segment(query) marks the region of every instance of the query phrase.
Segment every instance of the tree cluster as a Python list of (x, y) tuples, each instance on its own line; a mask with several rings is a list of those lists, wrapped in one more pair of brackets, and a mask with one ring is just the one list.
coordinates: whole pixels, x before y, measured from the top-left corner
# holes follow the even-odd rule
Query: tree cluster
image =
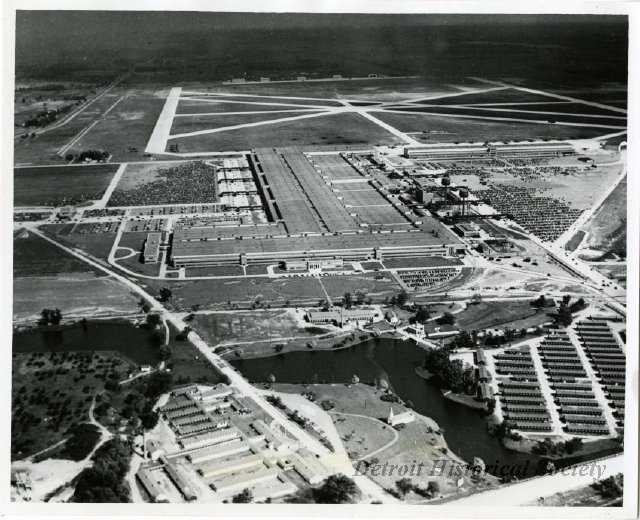
[(41, 325), (47, 325), (51, 324), (53, 325), (57, 325), (61, 322), (62, 318), (62, 314), (59, 308), (54, 309), (43, 309), (41, 312), (41, 317), (38, 323)]
[(426, 351), (425, 359), (423, 365), (424, 367), (432, 376), (430, 380), (440, 388), (447, 389), (457, 393), (473, 394), (475, 390), (476, 384), (472, 367), (464, 364), (461, 360), (451, 360), (449, 352), (445, 350), (430, 349)]
[(129, 488), (124, 480), (129, 468), (132, 451), (131, 444), (116, 437), (103, 444), (92, 457), (93, 466), (82, 471), (77, 478), (75, 489), (71, 501), (78, 503), (125, 503), (131, 501)]
[(554, 443), (550, 438), (546, 438), (542, 441), (538, 441), (536, 445), (532, 449), (532, 453), (540, 455), (550, 455), (554, 456), (571, 455), (582, 449), (583, 443), (582, 438), (575, 437), (565, 441), (561, 441)]

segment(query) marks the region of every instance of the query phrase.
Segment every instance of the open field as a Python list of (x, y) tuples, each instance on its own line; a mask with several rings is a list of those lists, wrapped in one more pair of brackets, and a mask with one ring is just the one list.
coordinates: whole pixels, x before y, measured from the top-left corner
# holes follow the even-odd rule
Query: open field
[(480, 117), (498, 121), (502, 119), (506, 120), (513, 119), (519, 119), (552, 123), (570, 123), (580, 125), (592, 125), (596, 127), (600, 126), (605, 129), (607, 126), (625, 128), (626, 124), (626, 118), (621, 119), (617, 116), (605, 117), (597, 115), (582, 115), (551, 113), (539, 113), (532, 111), (519, 111), (491, 110), (486, 106), (481, 110), (477, 110), (478, 107), (451, 107), (447, 106), (431, 107), (423, 107), (419, 106), (409, 108), (401, 107), (395, 108), (395, 110), (408, 113), (443, 114), (448, 114), (454, 116), (467, 116), (471, 119)]
[(28, 354), (14, 354), (12, 358), (12, 433), (11, 454), (12, 460), (24, 458), (72, 436), (67, 430), (72, 426), (88, 420), (88, 411), (94, 395), (101, 392), (108, 378), (124, 379), (127, 373), (134, 369), (133, 363), (116, 354), (108, 352), (94, 353), (85, 352), (53, 354), (38, 353)]
[(292, 304), (296, 302), (307, 302), (315, 304), (326, 296), (316, 278), (290, 278), (280, 279), (258, 278), (239, 278), (232, 280), (219, 280), (171, 281), (143, 280), (142, 285), (150, 285), (152, 293), (157, 293), (163, 286), (172, 289), (173, 297), (168, 304), (178, 309), (188, 310), (194, 305), (200, 305), (202, 309), (226, 306), (228, 302), (250, 305), (259, 297), (266, 303), (282, 305), (288, 301)]
[(318, 334), (329, 332), (331, 328), (313, 327), (309, 328), (301, 326), (302, 314), (298, 315), (297, 319), (292, 315), (292, 310), (272, 311), (255, 311), (245, 312), (205, 314), (197, 314), (191, 324), (209, 345), (226, 344), (231, 344), (236, 341), (244, 342), (263, 341), (285, 337), (301, 336), (311, 338)]
[[(458, 461), (448, 448), (437, 423), (428, 417), (418, 416), (417, 420), (398, 429), (376, 422), (365, 429), (357, 429), (351, 439), (363, 449), (367, 445), (372, 447), (387, 439), (386, 430), (397, 433), (397, 441), (393, 442), (385, 449), (368, 458), (369, 462), (396, 464), (406, 464), (408, 468), (413, 464), (423, 463), (420, 476), (405, 475), (414, 484), (425, 489), (429, 481), (437, 482), (440, 489), (439, 495), (447, 495), (458, 492), (454, 478), (448, 475), (438, 476), (433, 467), (434, 460), (447, 461), (447, 464), (457, 465)], [(299, 393), (311, 391), (317, 395), (316, 403), (327, 401), (334, 404), (334, 408), (329, 412), (344, 442), (344, 436), (352, 432), (347, 425), (340, 425), (340, 418), (349, 418), (349, 414), (363, 415), (375, 419), (387, 419), (391, 407), (390, 403), (380, 400), (383, 392), (379, 389), (361, 383), (353, 385), (333, 384), (299, 385), (275, 384), (273, 388), (280, 392)], [(391, 475), (371, 475), (372, 479), (386, 489), (394, 489), (396, 481), (401, 478), (397, 474)], [(494, 479), (490, 477), (486, 482), (473, 483), (467, 477), (463, 489), (488, 486)], [(412, 491), (404, 499), (410, 502), (421, 502), (426, 500)], [(402, 405), (394, 402), (393, 409), (396, 414), (408, 410)], [(347, 441), (346, 446), (350, 447), (353, 441)], [(364, 436), (364, 442), (359, 442)]]
[(43, 308), (59, 308), (64, 316), (83, 316), (132, 313), (138, 310), (137, 304), (138, 299), (133, 295), (120, 283), (110, 278), (104, 277), (99, 278), (92, 274), (86, 273), (69, 273), (56, 276), (41, 276), (17, 277), (13, 279), (13, 316), (14, 322), (36, 322)]
[(517, 329), (533, 327), (551, 320), (544, 310), (539, 310), (531, 307), (528, 301), (488, 301), (470, 305), (463, 311), (455, 315), (458, 329), (473, 330), (487, 328), (512, 328)]
[[(427, 76), (418, 78), (393, 78), (352, 81), (302, 82), (244, 85), (240, 84), (211, 87), (205, 89), (214, 92), (236, 94), (251, 94), (261, 96), (288, 96), (311, 97), (330, 99), (352, 99), (366, 101), (390, 101), (410, 99), (414, 97), (438, 95), (461, 92), (460, 88), (444, 83), (438, 78), (431, 78)], [(455, 79), (456, 85), (479, 88), (484, 88), (473, 80), (462, 77)], [(183, 90), (205, 92), (202, 88), (188, 86), (184, 85)]]
[(100, 118), (99, 122), (74, 145), (73, 149), (92, 149), (96, 148), (106, 150), (112, 155), (112, 161), (117, 162), (138, 161), (143, 160), (144, 150), (164, 104), (167, 92), (164, 88), (146, 88), (123, 91), (124, 96), (107, 115)]
[(626, 226), (627, 180), (623, 179), (594, 214), (582, 228), (588, 234), (585, 243), (587, 248), (600, 251), (604, 254), (611, 251), (626, 258)]
[[(308, 114), (310, 112), (286, 112), (284, 113), (265, 113), (232, 115), (208, 115), (184, 117), (174, 117), (171, 131), (171, 135), (201, 131), (205, 129), (211, 129), (236, 126), (264, 121), (274, 121), (279, 119)], [(174, 140), (169, 139), (169, 145)]]
[(78, 248), (93, 256), (106, 262), (116, 236), (115, 227), (111, 232), (95, 233), (90, 232), (94, 225), (88, 224), (51, 224), (42, 226), (40, 229), (54, 238), (62, 242), (71, 247)]
[(257, 148), (283, 146), (353, 144), (397, 144), (401, 142), (396, 136), (356, 114), (335, 114), (307, 119), (233, 130), (184, 138), (170, 139), (167, 144), (178, 144), (180, 152), (192, 152), (242, 150)]
[[(220, 113), (221, 117), (225, 117), (226, 112), (267, 112), (287, 110), (304, 110), (309, 107), (296, 105), (305, 104), (323, 106), (340, 106), (339, 102), (333, 102), (310, 100), (306, 102), (302, 101), (293, 102), (285, 99), (263, 97), (259, 98), (249, 98), (235, 97), (223, 98), (212, 97), (208, 98), (200, 98), (197, 100), (185, 99), (181, 99), (176, 110), (176, 119), (182, 119), (182, 115), (190, 117), (194, 115), (210, 113)], [(285, 103), (288, 105), (275, 105), (266, 103)], [(272, 114), (275, 116), (285, 117), (286, 113), (281, 114)], [(293, 112), (289, 115), (296, 115)], [(205, 99), (208, 101), (201, 101)], [(294, 106), (287, 106), (290, 104)]]
[(68, 204), (76, 204), (83, 201), (99, 199), (105, 191), (117, 169), (117, 165), (107, 164), (98, 164), (96, 165), (60, 167), (14, 168), (14, 205), (19, 206), (60, 206)]
[(92, 273), (98, 276), (104, 276), (103, 272), (76, 258), (37, 236), (31, 234), (27, 231), (22, 231), (13, 242), (13, 277), (26, 277), (33, 276), (37, 277), (58, 275), (72, 273)]
[(384, 299), (385, 294), (390, 296), (400, 291), (401, 288), (397, 281), (389, 273), (382, 272), (374, 274), (370, 273), (357, 275), (341, 276), (331, 276), (321, 277), (320, 281), (331, 298), (341, 298), (345, 292), (349, 292), (353, 295), (357, 291), (365, 292), (367, 296), (374, 298), (377, 301)]
[(571, 139), (595, 137), (608, 133), (605, 129), (595, 129), (584, 127), (576, 127), (548, 124), (486, 121), (471, 119), (426, 115), (389, 113), (377, 112), (376, 117), (404, 132), (425, 132), (427, 133), (411, 135), (416, 139), (423, 142), (458, 142), (495, 140), (528, 139)]

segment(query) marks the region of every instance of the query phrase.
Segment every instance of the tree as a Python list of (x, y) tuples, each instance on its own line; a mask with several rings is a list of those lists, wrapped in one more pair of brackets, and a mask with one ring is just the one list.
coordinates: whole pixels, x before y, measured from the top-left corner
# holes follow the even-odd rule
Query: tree
[(546, 299), (544, 295), (540, 295), (537, 299), (531, 301), (531, 306), (537, 308), (544, 308), (546, 305)]
[(558, 324), (564, 327), (568, 327), (572, 322), (573, 318), (570, 307), (563, 301), (559, 306), (557, 315), (556, 320)]
[(479, 293), (475, 293), (471, 300), (471, 303), (474, 304), (478, 304), (482, 303), (483, 299), (482, 295)]
[(448, 347), (450, 350), (465, 349), (472, 349), (476, 347), (475, 342), (470, 333), (464, 330), (463, 330), (449, 343)]
[(242, 492), (232, 497), (232, 503), (248, 503), (252, 502), (253, 498), (253, 496), (250, 490), (246, 488), (242, 491)]
[(355, 291), (356, 300), (356, 304), (359, 305), (363, 305), (366, 297), (366, 293), (362, 290), (359, 289)]
[(172, 355), (170, 347), (166, 345), (162, 345), (159, 349), (159, 357), (161, 361), (167, 361), (171, 356)]
[(574, 437), (564, 442), (564, 446), (566, 453), (571, 454), (575, 453), (581, 449), (583, 445), (582, 439), (578, 437)]
[(348, 309), (352, 306), (353, 302), (352, 296), (350, 292), (345, 292), (343, 296), (343, 303), (344, 307)]
[(160, 289), (159, 293), (159, 297), (160, 301), (166, 301), (172, 297), (172, 291), (168, 288), (164, 287)]
[(419, 323), (424, 323), (430, 318), (430, 314), (429, 309), (425, 306), (420, 306), (417, 310), (415, 316), (415, 321)]
[(150, 328), (154, 328), (158, 326), (162, 321), (161, 316), (158, 314), (153, 313), (155, 314), (148, 314), (146, 317), (146, 323)]
[(456, 318), (455, 320), (455, 316), (451, 313), (447, 311), (441, 316), (436, 320), (436, 323), (440, 325), (451, 325), (455, 324)]
[(400, 307), (404, 306), (406, 304), (408, 297), (407, 293), (403, 288), (398, 294), (396, 297), (396, 304)]
[(321, 487), (315, 491), (314, 495), (317, 503), (330, 504), (339, 504), (351, 502), (358, 492), (357, 486), (353, 480), (344, 475), (331, 475), (326, 479)]
[(440, 487), (437, 481), (429, 481), (429, 482), (427, 486), (427, 493), (432, 497), (437, 495), (440, 491)]
[(571, 299), (571, 296), (569, 295), (564, 295), (562, 299), (562, 303), (568, 305)]
[(142, 299), (140, 301), (140, 305), (141, 309), (144, 313), (148, 313), (151, 309), (152, 308), (150, 304), (146, 300)]
[(404, 496), (408, 493), (413, 490), (414, 486), (411, 480), (407, 478), (404, 478), (397, 480), (395, 484), (399, 492)]

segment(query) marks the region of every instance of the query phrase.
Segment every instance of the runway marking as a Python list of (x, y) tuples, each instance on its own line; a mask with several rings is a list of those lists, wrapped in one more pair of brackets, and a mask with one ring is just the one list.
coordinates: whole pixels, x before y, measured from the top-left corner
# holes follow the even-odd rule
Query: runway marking
[(175, 114), (174, 118), (175, 117), (192, 117), (205, 116), (228, 115), (243, 115), (266, 114), (284, 113), (309, 112), (317, 112), (323, 110), (321, 109), (310, 108), (312, 109), (288, 110), (278, 110), (256, 111), (234, 112), (218, 112), (196, 113), (187, 113)]
[(611, 125), (595, 124), (580, 123), (557, 121), (550, 123), (549, 121), (512, 118), (508, 118), (484, 116), (477, 116), (465, 114), (455, 114), (432, 112), (418, 112), (408, 111), (386, 110), (372, 110), (375, 112), (382, 112), (400, 114), (408, 114), (456, 118), (473, 119), (488, 120), (505, 121), (538, 124), (569, 126), (597, 128), (603, 128), (616, 129), (621, 130), (626, 128), (624, 127)]
[(181, 97), (180, 100), (191, 101), (195, 101), (200, 103), (219, 104), (223, 103), (238, 104), (249, 105), (272, 106), (300, 107), (303, 108), (314, 108), (324, 110), (335, 108), (340, 108), (338, 107), (331, 107), (320, 105), (307, 105), (291, 103), (269, 102), (243, 101), (230, 100), (202, 99), (190, 97)]
[(489, 80), (476, 77), (469, 77), (474, 80), (489, 84), (499, 85), (504, 87), (511, 88), (530, 93), (542, 95), (555, 98), (579, 103), (600, 108), (611, 110), (617, 112), (626, 114), (627, 110), (616, 107), (595, 102), (587, 101), (571, 97), (544, 91), (512, 85), (499, 81)]
[(166, 99), (164, 107), (157, 121), (152, 134), (145, 150), (146, 153), (161, 154), (165, 153), (166, 145), (169, 138), (174, 116), (180, 99), (181, 87), (173, 87)]
[(324, 112), (314, 113), (271, 120), (248, 123), (230, 126), (211, 129), (206, 129), (187, 133), (170, 135), (167, 139), (174, 139), (221, 132), (258, 126), (269, 125), (278, 123), (294, 121), (311, 118), (332, 115), (339, 112), (328, 111)]

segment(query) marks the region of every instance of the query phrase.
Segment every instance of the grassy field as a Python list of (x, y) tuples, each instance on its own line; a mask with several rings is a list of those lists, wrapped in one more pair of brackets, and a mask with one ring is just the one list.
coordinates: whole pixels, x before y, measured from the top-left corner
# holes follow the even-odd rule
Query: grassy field
[(107, 188), (118, 166), (114, 164), (99, 164), (95, 165), (58, 167), (19, 168), (14, 169), (14, 205), (19, 206), (59, 206), (67, 204), (75, 204), (88, 200), (99, 199)]
[(301, 120), (227, 131), (223, 132), (169, 140), (168, 144), (178, 144), (180, 152), (226, 151), (231, 150), (246, 150), (254, 148), (281, 146), (365, 144), (397, 144), (401, 142), (397, 137), (356, 114), (338, 114)]
[(383, 260), (384, 266), (391, 269), (402, 268), (427, 267), (450, 266), (462, 265), (461, 261), (454, 258), (450, 259), (438, 257), (409, 257), (407, 258), (398, 258)]
[[(171, 135), (193, 132), (202, 130), (233, 126), (264, 121), (268, 121), (297, 116), (306, 114), (306, 112), (299, 112), (295, 113), (274, 113), (235, 115), (196, 116), (188, 117), (174, 117), (171, 131)], [(284, 107), (285, 110), (292, 107)], [(279, 109), (277, 107), (271, 109)]]
[(116, 162), (139, 161), (144, 160), (144, 151), (166, 99), (167, 90), (163, 88), (144, 88), (123, 91), (124, 96), (106, 117), (102, 117), (98, 123), (74, 145), (74, 149), (88, 149), (97, 148), (109, 151), (112, 155), (112, 161)]
[(571, 238), (565, 245), (565, 249), (569, 251), (575, 251), (582, 241), (585, 235), (585, 231), (581, 230), (571, 237)]
[(93, 273), (97, 276), (104, 276), (103, 272), (67, 253), (41, 238), (24, 230), (13, 242), (13, 277), (46, 276), (53, 276), (71, 273)]
[(385, 296), (390, 296), (400, 291), (401, 288), (397, 281), (388, 273), (380, 272), (355, 275), (328, 277), (322, 277), (319, 279), (327, 292), (331, 298), (341, 298), (345, 292), (350, 292), (353, 296), (356, 291), (361, 291), (366, 293), (370, 297), (377, 301), (384, 299)]
[[(357, 453), (371, 447), (379, 446), (389, 438), (386, 430), (393, 432), (390, 426), (370, 421), (368, 428), (349, 428), (349, 423), (342, 424), (336, 421), (343, 417), (350, 418), (349, 413), (384, 420), (389, 416), (390, 404), (380, 399), (383, 391), (364, 384), (347, 385), (337, 384), (303, 385), (275, 384), (274, 389), (280, 392), (299, 393), (311, 391), (317, 395), (316, 402), (328, 401), (334, 405), (331, 415), (343, 441), (355, 429), (355, 433), (346, 444), (347, 450)], [(420, 476), (406, 476), (416, 485), (424, 489), (429, 481), (436, 481), (441, 489), (439, 495), (446, 496), (458, 492), (455, 480), (447, 475), (439, 476), (433, 468), (433, 462), (445, 460), (452, 465), (459, 465), (448, 449), (439, 427), (434, 421), (427, 417), (419, 416), (417, 420), (401, 428), (396, 429), (398, 440), (382, 451), (368, 458), (369, 462), (383, 464), (423, 464)], [(393, 489), (397, 480), (401, 479), (398, 475), (372, 476), (372, 479), (386, 489)], [(466, 478), (462, 490), (478, 487), (486, 487), (493, 479), (483, 482), (475, 483)], [(411, 491), (404, 499), (409, 502), (418, 503), (426, 500)], [(402, 413), (408, 409), (396, 402), (393, 407), (395, 413)], [(363, 443), (358, 442), (364, 438)]]
[[(461, 107), (439, 106), (437, 107), (399, 107), (394, 109), (403, 112), (412, 113), (416, 112), (428, 114), (445, 114), (476, 117), (479, 116), (497, 120), (502, 119), (520, 119), (529, 121), (556, 122), (587, 124), (595, 126), (604, 125), (619, 126), (624, 128), (626, 124), (626, 119), (618, 119), (618, 117), (602, 117), (600, 116), (594, 117), (590, 114), (586, 116), (581, 115), (552, 113), (552, 114), (539, 113), (533, 108), (531, 112), (526, 111), (510, 112), (499, 110), (490, 110), (490, 107), (483, 107), (483, 110), (477, 110), (478, 107)], [(540, 110), (540, 112), (554, 112), (549, 110), (546, 111)]]
[(456, 142), (521, 139), (564, 139), (587, 138), (603, 135), (606, 131), (584, 127), (576, 127), (545, 124), (487, 121), (451, 117), (411, 114), (383, 113), (375, 113), (376, 117), (404, 132), (424, 132), (411, 136), (423, 142)]
[(259, 298), (266, 303), (281, 305), (288, 301), (292, 304), (299, 302), (316, 303), (325, 296), (316, 278), (293, 278), (279, 279), (257, 278), (239, 278), (231, 280), (203, 280), (185, 281), (143, 280), (141, 284), (149, 286), (152, 293), (157, 294), (161, 287), (169, 287), (174, 295), (168, 304), (178, 309), (188, 310), (194, 305), (200, 305), (202, 309), (215, 308), (226, 308), (228, 302), (246, 307)]
[(40, 229), (65, 245), (78, 248), (84, 251), (98, 259), (104, 260), (105, 264), (116, 236), (115, 232), (109, 233), (96, 233), (84, 232), (86, 233), (73, 232), (82, 229), (82, 224), (52, 224), (42, 226)]
[(196, 347), (189, 342), (180, 341), (176, 339), (178, 332), (173, 325), (169, 324), (170, 334), (169, 343), (169, 347), (171, 351), (171, 356), (167, 363), (167, 367), (172, 371), (174, 383), (178, 385), (182, 384), (195, 383), (218, 384), (221, 380), (220, 373), (215, 369), (211, 363), (204, 358)]
[(341, 298), (345, 292), (350, 291), (353, 295), (356, 290), (363, 290), (376, 301), (381, 301), (386, 296), (395, 295), (401, 287), (385, 273), (375, 273), (386, 275), (382, 280), (376, 280), (374, 273), (364, 275), (353, 275), (317, 278), (313, 277), (287, 278), (253, 278), (217, 279), (183, 281), (153, 280), (149, 279), (141, 280), (142, 285), (148, 287), (152, 294), (157, 294), (162, 287), (167, 287), (174, 293), (168, 304), (177, 309), (188, 310), (195, 305), (200, 305), (202, 310), (209, 309), (230, 309), (229, 304), (247, 308), (257, 300), (262, 300), (264, 305), (281, 306), (288, 303), (292, 306), (299, 305), (316, 305), (320, 299), (326, 299), (325, 289), (332, 298)]
[(463, 311), (455, 315), (456, 319), (456, 327), (466, 330), (472, 330), (497, 327), (502, 328), (506, 327), (519, 329), (539, 325), (550, 320), (549, 316), (543, 311), (539, 311), (530, 306), (529, 301), (488, 301), (477, 304), (470, 305)]
[(116, 314), (128, 314), (136, 311), (138, 299), (124, 286), (111, 278), (104, 277), (98, 278), (93, 274), (87, 273), (69, 273), (56, 276), (30, 277), (17, 277), (13, 279), (13, 320), (19, 322), (26, 321), (34, 324), (43, 308), (59, 308), (65, 317)]
[(264, 341), (280, 338), (298, 336), (312, 338), (319, 333), (324, 333), (328, 331), (319, 327), (315, 327), (310, 329), (300, 326), (298, 321), (294, 318), (290, 311), (283, 310), (273, 311), (257, 311), (207, 314), (198, 314), (193, 321), (192, 325), (210, 345), (221, 344), (231, 344), (237, 341), (241, 342)]
[[(313, 97), (332, 99), (345, 98), (366, 101), (384, 101), (404, 99), (421, 96), (461, 92), (458, 88), (441, 82), (439, 78), (421, 77), (416, 79), (408, 78), (396, 78), (350, 81), (304, 82), (261, 84), (239, 85), (226, 85), (208, 88), (209, 91), (214, 92), (262, 95)], [(475, 82), (464, 78), (456, 78), (456, 84), (479, 85)], [(204, 92), (203, 87), (183, 86), (183, 89)]]
[(625, 178), (618, 185), (595, 213), (586, 223), (583, 227), (584, 231), (588, 232), (586, 243), (589, 248), (601, 250), (604, 254), (607, 250), (615, 250), (618, 252), (626, 251), (626, 216), (627, 194), (627, 183)]
[(135, 368), (132, 363), (117, 354), (102, 352), (103, 353), (36, 354), (14, 354), (12, 360), (12, 428), (11, 459), (23, 458), (33, 454), (71, 436), (67, 429), (88, 419), (88, 411), (94, 395), (102, 391), (108, 378), (123, 379), (127, 373)]

